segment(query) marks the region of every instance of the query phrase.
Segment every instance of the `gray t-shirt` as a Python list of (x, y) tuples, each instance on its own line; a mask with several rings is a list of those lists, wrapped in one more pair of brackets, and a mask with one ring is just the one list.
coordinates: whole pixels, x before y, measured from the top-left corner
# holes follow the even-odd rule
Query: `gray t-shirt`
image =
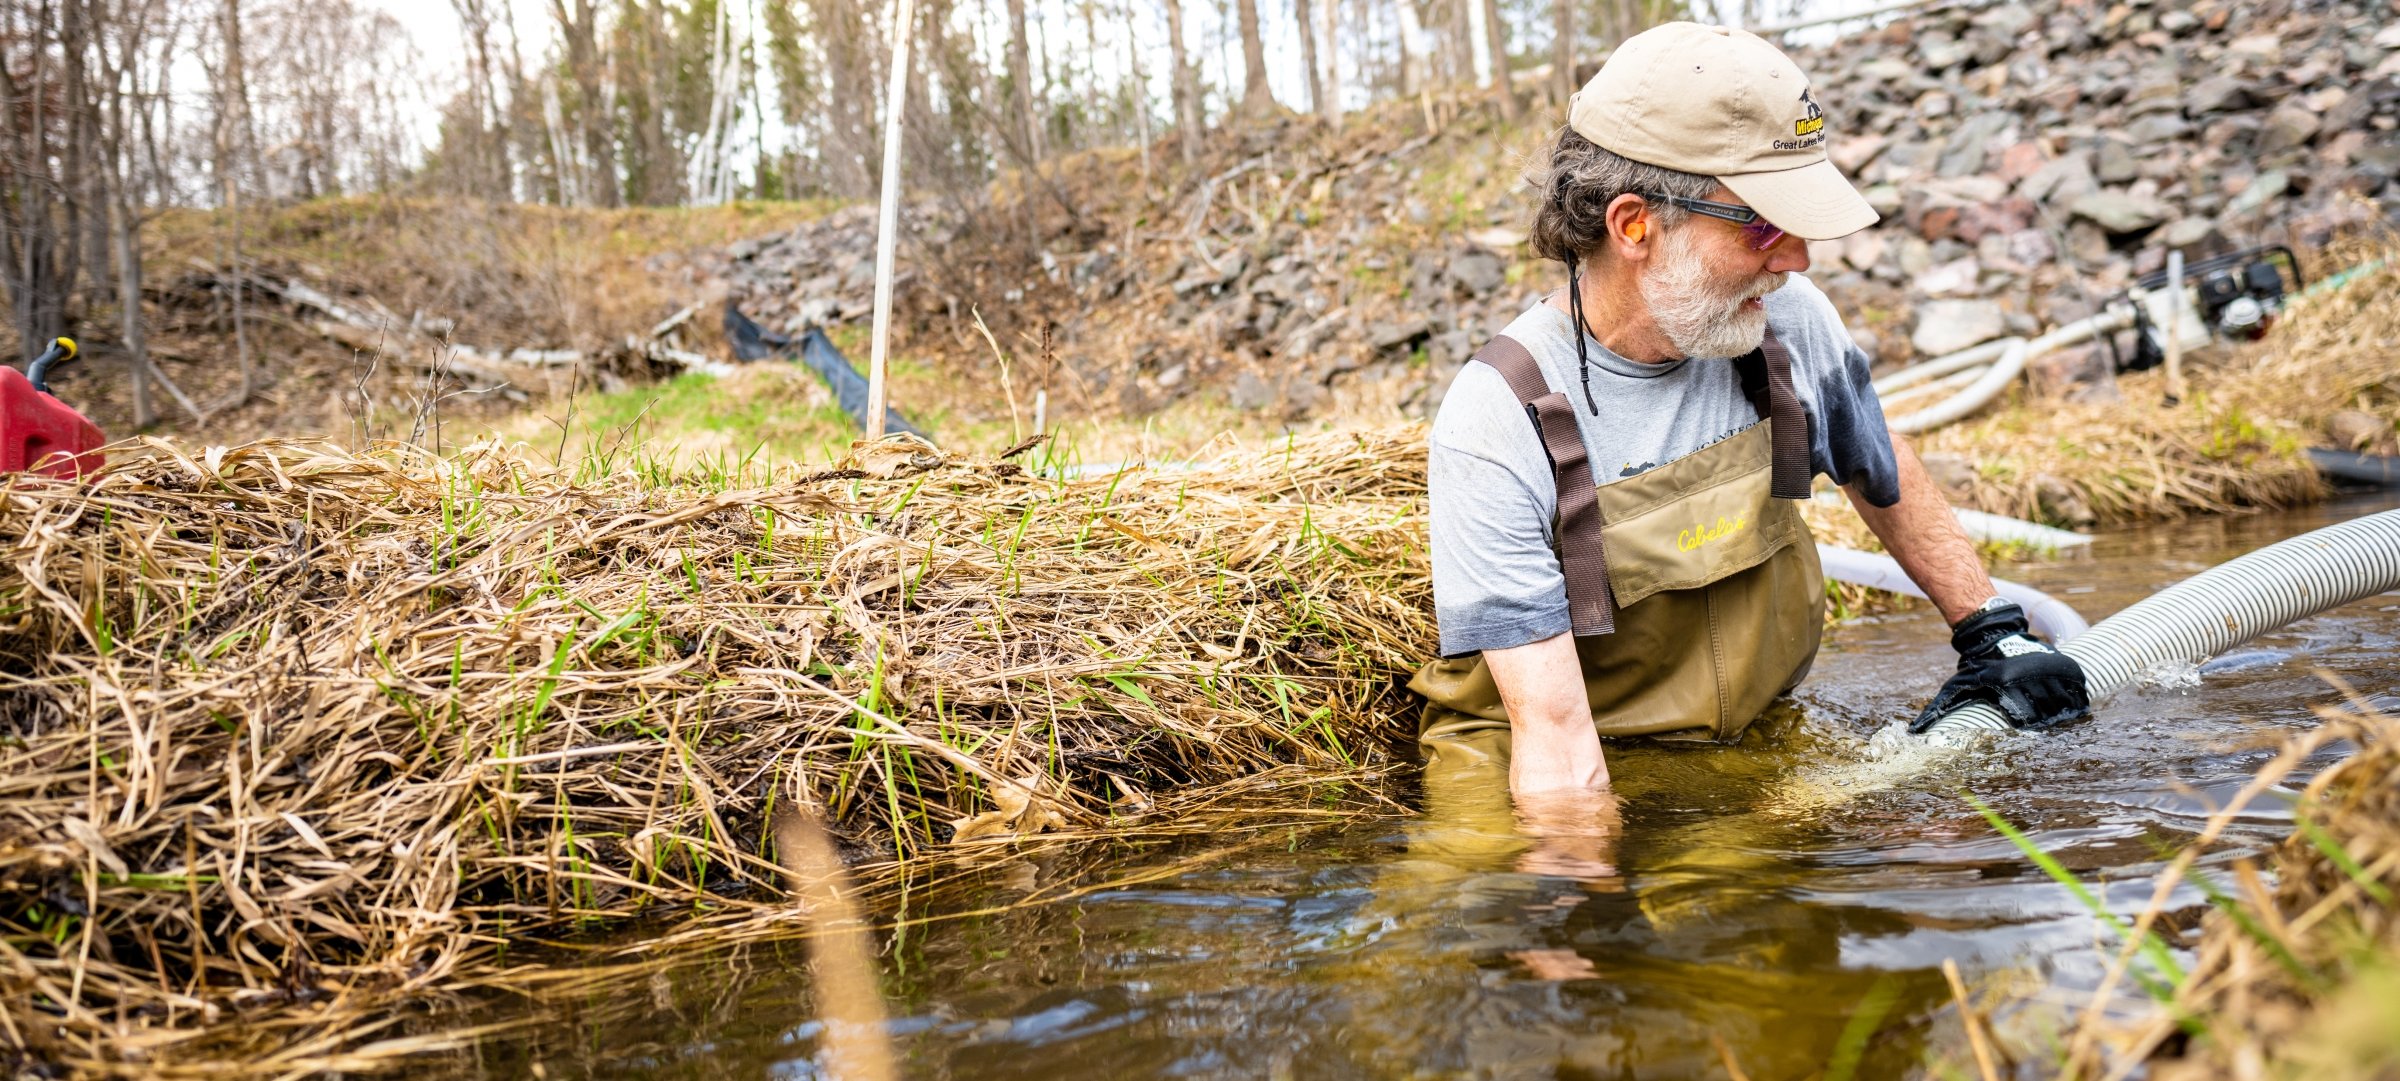
[[(1497, 370), (1472, 362), (1461, 369), (1443, 400), (1429, 435), (1429, 492), (1433, 581), (1441, 654), (1451, 656), (1529, 644), (1570, 630), (1564, 581), (1552, 543), (1557, 494), (1549, 460), (1524, 409)], [(1640, 473), (1714, 444), (1759, 422), (1731, 362), (1717, 358), (1648, 364), (1623, 359), (1587, 336), (1591, 393), (1600, 413), (1585, 406), (1570, 316), (1543, 302), (1513, 320), (1504, 333), (1526, 346), (1551, 386), (1572, 402), (1597, 485)], [(1770, 326), (1791, 354), (1795, 386), (1811, 419), (1813, 470), (1857, 489), (1877, 507), (1898, 502), (1897, 467), (1879, 403), (1870, 386), (1869, 360), (1853, 341), (1835, 308), (1808, 278), (1794, 273), (1785, 286), (1764, 298)]]

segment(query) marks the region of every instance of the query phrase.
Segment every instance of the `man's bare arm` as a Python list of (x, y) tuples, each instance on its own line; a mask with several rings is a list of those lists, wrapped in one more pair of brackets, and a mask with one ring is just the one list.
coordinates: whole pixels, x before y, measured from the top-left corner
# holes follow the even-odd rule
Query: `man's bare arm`
[(1607, 788), (1609, 776), (1601, 745), (1594, 726), (1572, 634), (1563, 633), (1548, 639), (1510, 649), (1486, 650), (1483, 654), (1510, 720), (1512, 735), (1510, 786), (1515, 794), (1568, 791), (1595, 791)]
[(1877, 508), (1866, 500), (1855, 485), (1846, 490), (1853, 506), (1913, 581), (1923, 589), (1949, 623), (1956, 625), (1996, 592), (1975, 548), (1909, 443), (1895, 436), (1893, 446), (1898, 468), (1900, 500), (1891, 508)]

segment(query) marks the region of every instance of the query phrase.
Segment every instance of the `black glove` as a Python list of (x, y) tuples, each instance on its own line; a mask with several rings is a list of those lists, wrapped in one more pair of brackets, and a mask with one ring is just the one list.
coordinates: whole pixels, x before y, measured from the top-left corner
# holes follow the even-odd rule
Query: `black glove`
[(1944, 684), (1910, 727), (1911, 733), (1921, 733), (1941, 717), (1969, 703), (1981, 702), (1995, 707), (2014, 729), (2044, 728), (2088, 715), (2090, 709), (2085, 673), (2075, 661), (2031, 637), (2022, 609), (2013, 602), (1995, 601), (1954, 626), (1952, 644), (1961, 657), (1957, 673)]

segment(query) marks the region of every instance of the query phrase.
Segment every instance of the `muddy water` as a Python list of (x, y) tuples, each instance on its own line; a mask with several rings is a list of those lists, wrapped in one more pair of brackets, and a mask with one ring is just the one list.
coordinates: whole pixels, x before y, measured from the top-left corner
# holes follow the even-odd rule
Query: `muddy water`
[[(1472, 768), (1430, 770), (1410, 799), (1419, 816), (1062, 853), (1007, 862), (885, 914), (938, 919), (879, 939), (890, 1030), (907, 1076), (955, 1078), (1166, 1077), (1723, 1077), (1726, 1053), (1752, 1078), (1804, 1078), (1824, 1070), (1856, 1013), (1882, 1009), (1856, 1076), (1901, 1076), (1942, 1036), (1950, 995), (1938, 966), (1955, 958), (1971, 982), (2039, 980), (2068, 994), (2097, 982), (2104, 934), (2079, 902), (2032, 867), (1963, 801), (1968, 791), (1994, 805), (2126, 912), (2139, 910), (2163, 861), (2269, 753), (2227, 744), (2315, 724), (2308, 705), (2331, 700), (2320, 666), (2389, 703), (2400, 686), (2400, 596), (2384, 595), (2266, 637), (2189, 685), (2128, 691), (2095, 721), (2043, 736), (2015, 735), (1905, 785), (1801, 815), (1778, 809), (1777, 788), (1805, 766), (1852, 757), (1874, 727), (1915, 709), (1954, 662), (1936, 616), (1912, 612), (1837, 629), (1797, 705), (1737, 747), (1613, 746), (1623, 826), (1607, 844), (1568, 851), (1518, 834), (1498, 774)], [(787, 943), (731, 951), (571, 1003), (557, 1024), (482, 1049), (491, 1073), (731, 1078), (826, 1075), (804, 949)], [(2089, 552), (2010, 570), (2098, 619), (2170, 582), (2264, 543), (2388, 504), (2351, 502), (2294, 514), (2182, 523), (2104, 539)], [(2238, 822), (2209, 868), (2263, 848), (2289, 831), (2288, 813), (2271, 802)], [(1150, 870), (1151, 880), (1054, 903), (1016, 906), (1033, 893)], [(2196, 914), (2205, 898), (2188, 886), (2176, 900)]]

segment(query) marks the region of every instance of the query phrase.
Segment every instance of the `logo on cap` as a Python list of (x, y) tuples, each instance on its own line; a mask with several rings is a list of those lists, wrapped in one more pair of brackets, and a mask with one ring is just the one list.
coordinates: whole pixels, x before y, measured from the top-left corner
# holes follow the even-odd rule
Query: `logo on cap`
[(1805, 88), (1800, 93), (1799, 100), (1805, 107), (1805, 115), (1795, 123), (1795, 136), (1806, 136), (1820, 132), (1824, 125), (1822, 110), (1813, 99), (1811, 89)]

